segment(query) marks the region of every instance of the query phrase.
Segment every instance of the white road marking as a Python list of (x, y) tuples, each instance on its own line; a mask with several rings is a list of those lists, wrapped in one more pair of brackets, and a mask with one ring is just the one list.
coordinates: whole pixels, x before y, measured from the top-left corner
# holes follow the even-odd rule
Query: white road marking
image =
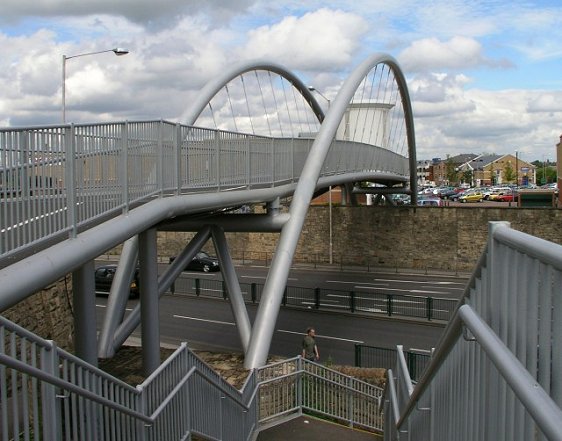
[[(349, 284), (355, 284), (358, 282), (354, 281), (343, 281), (331, 280), (327, 280), (326, 283), (330, 283)], [(364, 283), (364, 285), (383, 286), (387, 286), (390, 284), (386, 283), (370, 283), (366, 282), (368, 283)]]
[(444, 281), (431, 281), (425, 280), (421, 281), (417, 280), (412, 280), (390, 279), (376, 279), (376, 278), (373, 280), (377, 281), (392, 282), (401, 283), (424, 284), (447, 285), (462, 285), (466, 284), (464, 282)]
[[(316, 334), (316, 338), (321, 338), (335, 340), (343, 341), (362, 344), (365, 342), (363, 341), (354, 340), (348, 339), (335, 337)], [(305, 335), (305, 333), (292, 331), (287, 330), (277, 329), (277, 332), (293, 334), (300, 335)]]
[(205, 322), (219, 324), (234, 326), (235, 326), (235, 323), (222, 321), (206, 319), (199, 318), (186, 316), (178, 315), (173, 314), (173, 317), (176, 318), (191, 320)]
[[(241, 278), (254, 279), (264, 280), (268, 277), (266, 276), (253, 276), (243, 275), (239, 277)], [(287, 278), (288, 281), (297, 281), (300, 279), (296, 278)]]
[[(96, 307), (103, 308), (107, 308), (107, 305), (97, 304), (96, 303)], [(126, 311), (131, 311), (134, 309), (130, 308), (125, 308)]]
[[(441, 291), (421, 290), (410, 290), (394, 288), (386, 288), (385, 291), (394, 291), (405, 292), (414, 293), (433, 294), (445, 294)], [(358, 289), (377, 289), (376, 287), (366, 286), (362, 285), (358, 285), (353, 288)]]

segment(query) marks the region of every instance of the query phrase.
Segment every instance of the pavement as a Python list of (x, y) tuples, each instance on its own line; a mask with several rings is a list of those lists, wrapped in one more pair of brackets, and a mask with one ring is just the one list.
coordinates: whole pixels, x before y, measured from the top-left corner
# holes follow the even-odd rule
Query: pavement
[(376, 434), (362, 430), (352, 428), (306, 415), (304, 415), (262, 431), (258, 434), (257, 441), (310, 441), (319, 440), (326, 441), (330, 440), (361, 441), (379, 441), (383, 439), (382, 435)]

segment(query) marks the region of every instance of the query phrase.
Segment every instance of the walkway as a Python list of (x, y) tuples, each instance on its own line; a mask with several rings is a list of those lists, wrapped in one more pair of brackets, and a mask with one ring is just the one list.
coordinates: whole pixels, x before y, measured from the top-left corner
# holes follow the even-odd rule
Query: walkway
[(258, 436), (257, 441), (284, 441), (286, 440), (297, 441), (323, 440), (321, 441), (334, 440), (359, 441), (370, 441), (383, 440), (382, 436), (373, 433), (351, 428), (306, 415), (291, 420), (287, 422), (270, 428), (262, 432)]

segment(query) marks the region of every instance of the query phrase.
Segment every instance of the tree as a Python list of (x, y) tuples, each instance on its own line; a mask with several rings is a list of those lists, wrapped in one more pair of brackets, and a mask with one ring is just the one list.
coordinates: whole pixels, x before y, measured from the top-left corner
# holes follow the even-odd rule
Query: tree
[(457, 170), (455, 164), (450, 157), (448, 158), (447, 158), (445, 166), (446, 166), (446, 177), (448, 181), (449, 184), (454, 184), (458, 183), (458, 175)]
[(468, 169), (463, 170), (461, 175), (461, 179), (463, 183), (467, 183), (471, 185), (472, 185), (473, 179), (473, 172), (472, 170), (467, 168)]
[(505, 164), (503, 172), (505, 181), (509, 183), (513, 182), (517, 180), (517, 175), (510, 161)]

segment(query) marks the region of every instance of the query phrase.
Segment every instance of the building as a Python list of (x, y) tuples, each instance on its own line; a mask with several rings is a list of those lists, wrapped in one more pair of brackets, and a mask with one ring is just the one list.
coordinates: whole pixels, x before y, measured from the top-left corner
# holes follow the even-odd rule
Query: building
[(507, 184), (514, 184), (524, 186), (531, 184), (536, 184), (536, 168), (534, 165), (524, 161), (513, 155), (509, 154), (505, 155), (481, 155), (473, 159), (460, 167), (465, 170), (466, 166), (472, 170), (474, 186), (481, 186)]
[(433, 165), (433, 174), (435, 183), (437, 186), (448, 185), (457, 185), (461, 180), (459, 175), (455, 182), (451, 181), (448, 170), (449, 167), (453, 167), (456, 172), (463, 171), (462, 167), (478, 156), (475, 154), (461, 154), (452, 157), (448, 157), (446, 160), (442, 160)]

